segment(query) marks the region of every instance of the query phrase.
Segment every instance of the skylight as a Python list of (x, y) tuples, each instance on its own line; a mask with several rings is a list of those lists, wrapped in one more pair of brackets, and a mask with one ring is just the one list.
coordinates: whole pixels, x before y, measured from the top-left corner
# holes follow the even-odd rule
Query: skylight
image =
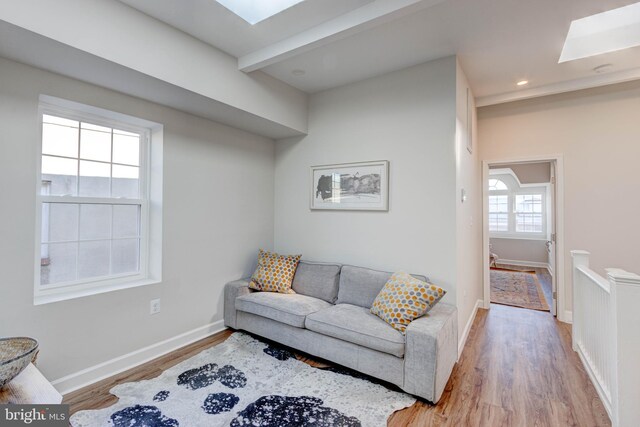
[(215, 0), (219, 3), (252, 25), (271, 17), (305, 0)]
[(573, 21), (572, 22), (558, 63), (584, 58), (633, 47), (640, 46), (640, 2)]

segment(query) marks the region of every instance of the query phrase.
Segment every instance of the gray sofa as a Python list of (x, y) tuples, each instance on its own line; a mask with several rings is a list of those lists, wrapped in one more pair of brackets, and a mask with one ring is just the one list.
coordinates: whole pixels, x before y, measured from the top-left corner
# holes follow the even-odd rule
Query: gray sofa
[[(396, 385), (405, 391), (434, 403), (439, 400), (457, 359), (457, 308), (441, 301), (426, 315), (413, 321), (403, 335), (369, 311), (374, 300), (392, 273), (345, 265), (301, 261), (297, 269), (292, 286), (296, 294), (283, 294), (268, 292), (255, 292), (248, 287), (249, 278), (228, 283), (225, 287), (224, 324), (233, 329), (244, 330)], [(426, 281), (425, 276), (414, 276)]]

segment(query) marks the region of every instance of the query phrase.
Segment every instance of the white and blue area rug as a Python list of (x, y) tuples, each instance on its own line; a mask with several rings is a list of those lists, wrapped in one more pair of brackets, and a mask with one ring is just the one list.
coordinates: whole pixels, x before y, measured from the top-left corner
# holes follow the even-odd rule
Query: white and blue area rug
[(232, 426), (290, 427), (299, 426), (328, 427), (386, 426), (388, 417), (394, 412), (412, 405), (417, 400), (406, 394), (394, 391), (347, 370), (314, 368), (299, 360), (289, 351), (257, 340), (246, 334), (238, 332), (230, 336), (225, 342), (210, 348), (162, 373), (159, 377), (149, 380), (117, 385), (110, 392), (119, 398), (119, 403), (104, 409), (78, 412), (71, 417), (73, 427), (169, 427)]

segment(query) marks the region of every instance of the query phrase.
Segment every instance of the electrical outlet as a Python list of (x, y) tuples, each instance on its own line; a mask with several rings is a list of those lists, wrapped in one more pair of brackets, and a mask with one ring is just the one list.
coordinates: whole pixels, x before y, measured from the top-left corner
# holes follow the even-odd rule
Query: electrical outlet
[(159, 313), (161, 310), (161, 300), (159, 299), (155, 299), (150, 301), (150, 313), (151, 315)]

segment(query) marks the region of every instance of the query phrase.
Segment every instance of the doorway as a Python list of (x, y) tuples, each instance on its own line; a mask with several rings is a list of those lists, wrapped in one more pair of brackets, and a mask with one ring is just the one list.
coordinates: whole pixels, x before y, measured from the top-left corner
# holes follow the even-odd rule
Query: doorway
[(561, 155), (547, 158), (532, 158), (483, 162), (483, 230), (484, 308), (490, 308), (491, 304), (500, 304), (548, 312), (565, 322), (563, 269), (561, 224), (562, 210), (562, 160)]

